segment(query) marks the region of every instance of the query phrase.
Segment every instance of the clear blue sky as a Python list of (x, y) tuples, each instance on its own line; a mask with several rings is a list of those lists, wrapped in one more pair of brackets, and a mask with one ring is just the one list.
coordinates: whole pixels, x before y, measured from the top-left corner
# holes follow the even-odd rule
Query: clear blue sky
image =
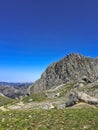
[(53, 62), (58, 60), (63, 57), (67, 54), (72, 52), (76, 52), (80, 53), (84, 55), (95, 57), (98, 55), (98, 0), (0, 0), (0, 81), (24, 82), (34, 81), (39, 78), (41, 74), (49, 64)]

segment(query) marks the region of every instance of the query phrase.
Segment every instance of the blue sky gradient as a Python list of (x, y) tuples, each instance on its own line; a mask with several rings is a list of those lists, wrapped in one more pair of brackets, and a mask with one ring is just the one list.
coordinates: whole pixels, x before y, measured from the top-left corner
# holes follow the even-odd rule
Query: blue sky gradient
[(50, 63), (57, 61), (61, 58), (65, 56), (69, 53), (74, 52), (80, 53), (84, 55), (94, 57), (98, 56), (98, 0), (35, 0), (4, 0), (0, 2), (0, 81), (19, 82), (32, 82), (39, 78), (41, 74)]

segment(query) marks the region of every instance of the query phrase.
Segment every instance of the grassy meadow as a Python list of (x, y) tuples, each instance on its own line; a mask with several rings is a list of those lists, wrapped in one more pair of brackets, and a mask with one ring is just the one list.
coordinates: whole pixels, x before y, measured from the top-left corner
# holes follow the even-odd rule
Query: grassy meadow
[(36, 110), (29, 109), (29, 110), (13, 110), (2, 112), (4, 111), (0, 111), (0, 130), (98, 130), (98, 109), (91, 108), (75, 109), (69, 108), (65, 108), (67, 109), (58, 109), (44, 110), (40, 109)]

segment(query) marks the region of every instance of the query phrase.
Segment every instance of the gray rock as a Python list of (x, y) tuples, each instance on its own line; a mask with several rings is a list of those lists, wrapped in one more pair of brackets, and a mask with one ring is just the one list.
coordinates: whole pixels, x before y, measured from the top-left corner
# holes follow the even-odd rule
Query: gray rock
[(77, 98), (81, 101), (91, 104), (95, 104), (94, 105), (98, 104), (98, 99), (90, 96), (90, 95), (87, 94), (82, 92), (78, 92), (77, 94)]
[(30, 98), (29, 101), (30, 102), (32, 102), (34, 100)]
[(60, 93), (50, 92), (52, 93), (48, 92), (47, 91), (46, 96), (51, 99), (52, 99), (56, 98), (60, 96)]
[(54, 86), (63, 84), (74, 81), (75, 82), (82, 80), (88, 84), (89, 83), (93, 82), (98, 79), (98, 60), (97, 58), (95, 59), (89, 57), (85, 57), (79, 54), (75, 54), (74, 53), (70, 54), (65, 57), (59, 61), (54, 63), (49, 66), (41, 76), (41, 78), (35, 82), (32, 86), (30, 90), (32, 94), (33, 93), (37, 93), (45, 90), (48, 90)]
[(74, 105), (77, 104), (75, 103), (79, 101), (78, 100), (77, 93), (73, 92), (72, 92), (68, 95), (67, 100), (65, 104), (65, 107), (69, 107)]
[(98, 99), (87, 94), (83, 92), (71, 92), (69, 95), (67, 100), (65, 104), (66, 107), (69, 107), (74, 105), (78, 102), (84, 102), (89, 104), (96, 105), (98, 104)]

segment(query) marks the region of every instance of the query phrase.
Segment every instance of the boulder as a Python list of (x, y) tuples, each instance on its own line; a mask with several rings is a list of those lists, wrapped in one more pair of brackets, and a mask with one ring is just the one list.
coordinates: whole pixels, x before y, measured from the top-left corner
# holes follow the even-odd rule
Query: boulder
[(81, 101), (91, 104), (95, 104), (93, 105), (98, 104), (98, 99), (91, 96), (83, 92), (78, 92), (77, 95), (78, 100)]
[(72, 92), (68, 95), (67, 100), (65, 104), (65, 107), (69, 107), (75, 105), (78, 101), (77, 94), (74, 92)]
[(96, 105), (98, 104), (98, 99), (87, 94), (83, 92), (71, 92), (68, 96), (67, 100), (65, 104), (66, 107), (72, 106), (79, 102), (84, 102), (89, 104)]

